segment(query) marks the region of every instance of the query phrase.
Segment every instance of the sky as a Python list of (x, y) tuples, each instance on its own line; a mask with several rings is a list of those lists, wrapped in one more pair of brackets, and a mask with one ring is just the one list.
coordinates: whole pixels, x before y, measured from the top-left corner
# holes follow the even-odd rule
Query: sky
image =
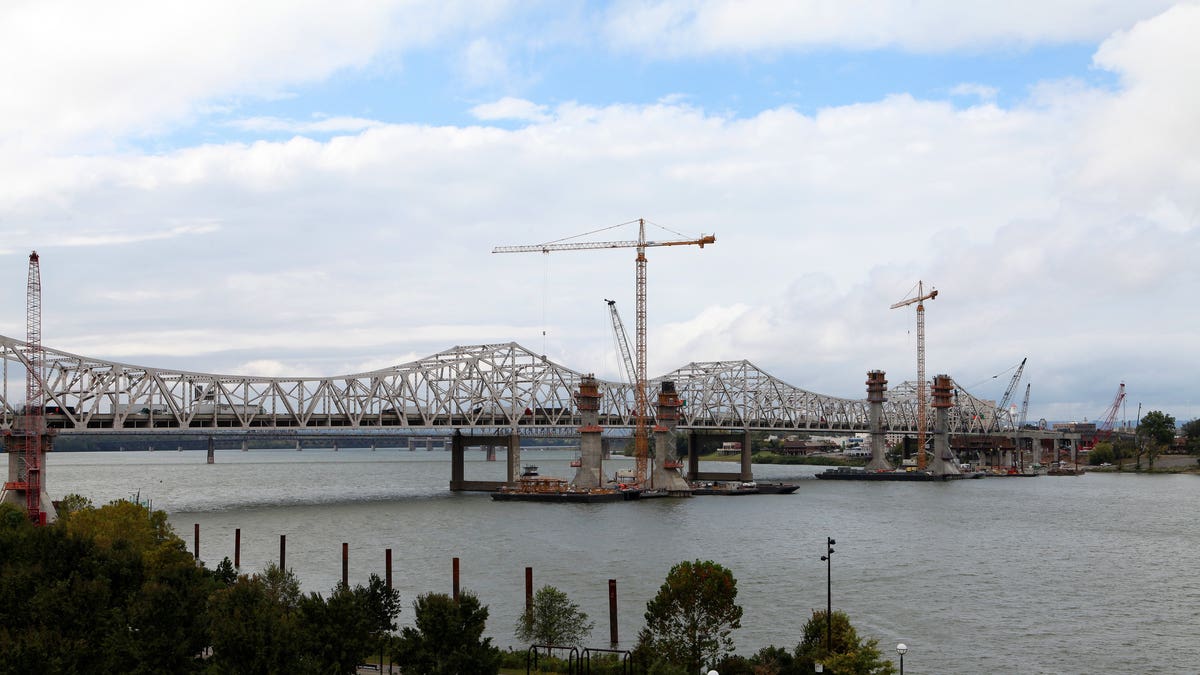
[(1137, 405), (1188, 420), (1200, 416), (1196, 300), (1200, 233), (1200, 3), (1144, 0), (1053, 0), (971, 3), (948, 0), (619, 0), (615, 2), (402, 0), (210, 2), (9, 0), (0, 9), (0, 289), (0, 334), (24, 340), (27, 258), (35, 248), (41, 257), (45, 346), (141, 366), (241, 375), (316, 376), (356, 373), (403, 363), (459, 345), (517, 342), (575, 370), (617, 379), (620, 366), (605, 300), (613, 298), (632, 334), (635, 306), (633, 249), (493, 255), (493, 246), (636, 238), (636, 219), (646, 218), (650, 240), (716, 235), (716, 244), (648, 249), (648, 372), (654, 377), (691, 362), (745, 359), (790, 384), (823, 394), (863, 399), (867, 370), (882, 369), (894, 385), (916, 376), (915, 308), (889, 309), (923, 283), (940, 294), (926, 304), (927, 374), (948, 373), (975, 395), (998, 400), (1023, 357), (1031, 419), (1101, 419), (1123, 382), (1129, 395), (1118, 420), (1135, 419)]

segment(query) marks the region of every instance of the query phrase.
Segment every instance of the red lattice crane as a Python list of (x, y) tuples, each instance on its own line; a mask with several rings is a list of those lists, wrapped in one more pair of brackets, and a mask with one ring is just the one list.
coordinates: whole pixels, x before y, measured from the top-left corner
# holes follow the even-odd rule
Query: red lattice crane
[(43, 367), (44, 355), (41, 344), (41, 290), (39, 256), (35, 250), (29, 257), (27, 292), (26, 396), (24, 410), (18, 418), (14, 429), (5, 432), (11, 449), (10, 462), (10, 480), (4, 483), (5, 494), (23, 495), (25, 508), (29, 518), (36, 524), (45, 524), (48, 514), (43, 508), (41, 497), (43, 490), (43, 456), (46, 449), (44, 412)]
[(1083, 451), (1089, 451), (1095, 447), (1098, 443), (1106, 441), (1113, 435), (1115, 418), (1125, 397), (1125, 386), (1123, 382), (1119, 384), (1117, 393), (1112, 403), (1106, 411), (1102, 422), (1098, 425), (1095, 433), (1090, 443), (1084, 446)]
[[(498, 246), (493, 249), (493, 253), (539, 252), (548, 254), (553, 251), (625, 248), (636, 248), (635, 268), (636, 276), (636, 309), (635, 338), (636, 368), (635, 403), (635, 452), (638, 484), (644, 486), (647, 478), (648, 442), (647, 419), (649, 407), (646, 391), (646, 247), (696, 245), (702, 248), (707, 244), (715, 243), (715, 235), (702, 235), (696, 239), (687, 239), (660, 241), (647, 241), (645, 235), (645, 219), (638, 219), (580, 235), (542, 244), (521, 246)], [(628, 225), (634, 222), (638, 223), (639, 231), (637, 240), (598, 242), (570, 242), (566, 240)]]
[(893, 304), (890, 308), (893, 309), (916, 304), (917, 322), (917, 412), (918, 440), (917, 461), (919, 470), (924, 470), (926, 465), (925, 450), (927, 423), (927, 408), (925, 366), (925, 322), (923, 301), (935, 299), (939, 292), (933, 288), (927, 295), (923, 289), (923, 282), (918, 281), (916, 295)]

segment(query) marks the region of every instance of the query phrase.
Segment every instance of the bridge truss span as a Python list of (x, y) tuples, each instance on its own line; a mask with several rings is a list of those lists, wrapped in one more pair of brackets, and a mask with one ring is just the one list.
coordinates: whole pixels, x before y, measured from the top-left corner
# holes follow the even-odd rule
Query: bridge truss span
[[(342, 429), (428, 432), (440, 429), (513, 429), (526, 433), (563, 431), (581, 424), (574, 398), (582, 373), (556, 363), (515, 343), (455, 347), (412, 362), (370, 372), (330, 377), (295, 378), (209, 374), (132, 365), (43, 348), (44, 397), (47, 424), (66, 432), (131, 430), (152, 432), (253, 429)], [(868, 430), (867, 401), (821, 395), (794, 387), (745, 361), (692, 363), (648, 382), (653, 391), (664, 380), (672, 380), (685, 404), (679, 427), (702, 429), (857, 432)], [(0, 354), (4, 371), (0, 427), (9, 429), (23, 409), (25, 401), (9, 397), (28, 371), (27, 346), (21, 340), (0, 336)], [(959, 389), (950, 417), (953, 433), (978, 433), (998, 415), (1010, 431), (1013, 423), (1007, 414)], [(633, 428), (635, 400), (631, 384), (598, 380), (601, 397), (600, 424), (607, 427)], [(900, 433), (916, 429), (916, 398), (901, 386), (889, 394), (884, 416), (886, 431)]]

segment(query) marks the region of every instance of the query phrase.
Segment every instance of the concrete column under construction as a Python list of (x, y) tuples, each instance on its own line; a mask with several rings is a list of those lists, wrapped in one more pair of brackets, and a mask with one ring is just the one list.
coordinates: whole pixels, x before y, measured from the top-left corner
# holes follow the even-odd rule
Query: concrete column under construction
[(932, 392), (932, 401), (931, 405), (935, 410), (934, 433), (934, 446), (933, 457), (929, 467), (929, 472), (934, 475), (942, 476), (951, 475), (961, 475), (957, 460), (950, 447), (949, 438), (948, 409), (953, 405), (952, 400), (953, 387), (949, 375), (940, 374), (934, 377)]
[(889, 471), (893, 468), (886, 459), (885, 436), (883, 426), (883, 404), (886, 400), (887, 381), (883, 370), (872, 370), (867, 373), (867, 382), (869, 423), (871, 459), (866, 466), (867, 471)]
[[(18, 417), (16, 422), (17, 428), (4, 431), (4, 445), (8, 455), (8, 477), (0, 494), (0, 503), (10, 503), (28, 513), (30, 483), (36, 483), (39, 496), (39, 508), (47, 523), (55, 521), (57, 515), (51, 499), (46, 490), (45, 472), (46, 462), (45, 453), (53, 447), (53, 435), (43, 428), (39, 439), (35, 439), (31, 433), (19, 428), (24, 422), (23, 417)], [(28, 443), (39, 441), (37, 451), (33, 454), (36, 467), (31, 481), (26, 458)]]
[(699, 444), (697, 443), (696, 436), (694, 431), (687, 431), (687, 438), (688, 457), (687, 474), (688, 481), (697, 481), (699, 472)]
[(599, 423), (599, 406), (601, 397), (596, 380), (592, 374), (581, 376), (579, 390), (575, 396), (577, 407), (580, 413), (582, 425), (578, 429), (580, 433), (580, 464), (571, 483), (575, 488), (586, 489), (601, 487), (604, 481), (602, 465), (603, 447), (601, 435), (603, 430)]
[(665, 490), (672, 496), (691, 496), (691, 487), (681, 473), (682, 464), (679, 460), (675, 450), (676, 430), (678, 422), (678, 409), (682, 404), (677, 394), (674, 381), (663, 381), (660, 387), (657, 414), (658, 424), (654, 427), (655, 459), (651, 482), (653, 488)]

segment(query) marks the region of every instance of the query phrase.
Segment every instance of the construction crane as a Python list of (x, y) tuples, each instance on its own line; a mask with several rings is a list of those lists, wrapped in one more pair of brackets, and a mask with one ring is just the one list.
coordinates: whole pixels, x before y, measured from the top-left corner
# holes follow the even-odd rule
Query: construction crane
[(924, 470), (926, 465), (925, 450), (927, 422), (927, 407), (925, 367), (925, 342), (924, 301), (935, 299), (939, 292), (932, 288), (927, 295), (924, 291), (922, 281), (918, 281), (916, 295), (893, 304), (890, 308), (894, 309), (907, 306), (915, 303), (917, 316), (917, 402), (918, 449), (917, 453), (918, 470)]
[(1112, 403), (1104, 414), (1103, 420), (1097, 427), (1096, 431), (1090, 443), (1083, 448), (1085, 451), (1089, 451), (1095, 447), (1098, 443), (1103, 442), (1109, 439), (1113, 433), (1115, 418), (1125, 397), (1125, 386), (1123, 382), (1119, 386), (1117, 393)]
[(6, 444), (12, 452), (10, 459), (10, 480), (4, 483), (4, 493), (18, 495), (23, 492), (26, 511), (30, 520), (36, 524), (45, 524), (47, 515), (42, 508), (42, 458), (45, 448), (43, 438), (45, 434), (43, 372), (44, 355), (41, 344), (41, 290), (39, 256), (34, 250), (29, 257), (27, 292), (27, 337), (25, 350), (27, 366), (25, 407), (13, 428), (5, 431)]
[(1000, 426), (1000, 416), (1002, 411), (1006, 410), (1008, 406), (1016, 387), (1020, 381), (1027, 358), (1026, 356), (1020, 363), (1010, 381), (996, 409), (994, 424), (994, 429), (998, 431)]
[[(549, 253), (555, 251), (624, 248), (635, 248), (636, 300), (635, 345), (636, 349), (635, 380), (635, 450), (638, 484), (644, 486), (647, 474), (648, 442), (646, 423), (648, 408), (646, 393), (646, 247), (696, 245), (702, 248), (706, 245), (715, 243), (715, 235), (702, 235), (696, 239), (687, 239), (660, 241), (647, 241), (645, 234), (645, 219), (623, 223), (573, 237), (535, 245), (519, 246), (498, 246), (493, 249), (493, 253), (515, 253), (534, 252)], [(570, 242), (566, 240), (628, 225), (635, 222), (639, 225), (638, 240), (598, 242)]]
[(1027, 386), (1023, 401), (1021, 408), (1019, 420), (1017, 426), (1018, 429), (1023, 429), (1026, 421), (1030, 396), (1031, 383), (1027, 383)]
[(632, 385), (636, 385), (637, 379), (634, 365), (624, 326), (616, 307), (616, 302), (613, 300), (604, 299), (609, 306), (615, 340), (618, 346), (623, 362), (628, 382)]

